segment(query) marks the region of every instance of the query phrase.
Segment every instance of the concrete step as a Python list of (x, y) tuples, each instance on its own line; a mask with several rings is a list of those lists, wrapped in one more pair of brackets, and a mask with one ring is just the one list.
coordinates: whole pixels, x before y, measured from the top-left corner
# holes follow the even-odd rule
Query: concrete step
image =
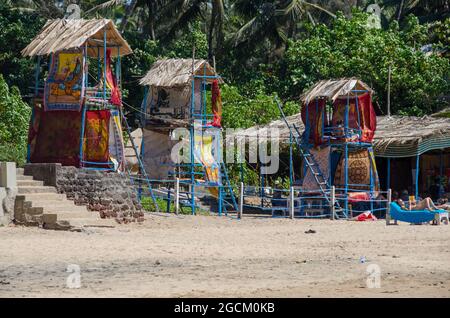
[[(114, 227), (118, 225), (118, 223), (113, 219), (102, 219), (98, 217), (94, 219), (90, 218), (86, 218), (70, 219), (69, 221), (71, 225), (75, 227), (80, 228), (87, 227), (85, 228), (94, 227)], [(61, 220), (65, 220), (62, 217)]]
[(45, 201), (62, 201), (67, 200), (67, 198), (65, 194), (53, 193), (27, 193), (23, 194), (25, 196), (25, 200), (34, 202), (35, 200), (40, 201), (38, 200)]
[(17, 185), (18, 187), (29, 186), (44, 186), (44, 185), (43, 181), (41, 181), (30, 179), (32, 180), (28, 179), (30, 180), (17, 180)]
[(16, 168), (16, 175), (23, 175), (24, 173), (24, 168)]
[(57, 193), (56, 188), (52, 187), (44, 186), (22, 186), (18, 187), (18, 192), (19, 194), (34, 193), (40, 193), (44, 194), (53, 193)]
[[(81, 212), (86, 213), (90, 213), (87, 209), (87, 208), (83, 206), (68, 205), (66, 206), (41, 206), (43, 207), (45, 212), (52, 213), (66, 212), (69, 213), (73, 212), (74, 213)], [(33, 202), (33, 207), (38, 207), (42, 205), (38, 205)]]
[(17, 181), (22, 180), (33, 180), (33, 176), (23, 175), (16, 175), (16, 179)]
[(98, 212), (74, 212), (66, 211), (52, 212), (48, 212), (47, 210), (43, 213), (49, 213), (56, 214), (57, 216), (58, 221), (61, 220), (65, 220), (70, 222), (71, 223), (73, 219), (89, 219), (93, 220), (100, 219)]
[(39, 198), (37, 198), (32, 200), (33, 206), (52, 207), (59, 207), (57, 208), (66, 207), (80, 207), (82, 208), (86, 206), (79, 206), (75, 205), (73, 201), (65, 199), (59, 200), (58, 199), (52, 200), (42, 200)]

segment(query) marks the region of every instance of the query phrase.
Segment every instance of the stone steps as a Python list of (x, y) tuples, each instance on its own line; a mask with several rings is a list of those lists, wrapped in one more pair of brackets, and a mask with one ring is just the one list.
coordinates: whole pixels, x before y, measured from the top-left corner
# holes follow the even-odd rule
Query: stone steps
[(30, 179), (32, 180), (17, 180), (17, 186), (21, 187), (34, 186), (44, 186), (44, 185), (43, 181), (41, 181)]
[(40, 201), (62, 201), (67, 200), (67, 198), (65, 194), (55, 193), (27, 193), (23, 194), (20, 194), (24, 196), (26, 200), (31, 201), (35, 201), (33, 200)]
[(28, 176), (24, 175), (24, 169), (18, 168), (16, 172), (17, 176), (17, 182), (18, 194), (16, 197), (16, 209), (15, 214), (16, 220), (25, 225), (42, 225), (44, 229), (65, 230), (71, 230), (77, 227), (82, 227), (87, 224), (91, 224), (94, 226), (114, 226), (114, 220), (108, 220), (100, 219), (98, 212), (89, 212), (86, 206), (78, 206), (72, 201), (67, 199), (66, 195), (58, 193), (56, 188), (51, 186), (44, 186), (44, 181), (34, 180), (32, 176)]
[(33, 177), (32, 176), (24, 175), (16, 175), (16, 179), (17, 181), (28, 180), (33, 180)]
[(19, 186), (18, 184), (18, 194), (33, 193), (37, 194), (38, 193), (46, 194), (51, 193), (57, 193), (57, 192), (56, 188), (52, 187), (44, 186)]

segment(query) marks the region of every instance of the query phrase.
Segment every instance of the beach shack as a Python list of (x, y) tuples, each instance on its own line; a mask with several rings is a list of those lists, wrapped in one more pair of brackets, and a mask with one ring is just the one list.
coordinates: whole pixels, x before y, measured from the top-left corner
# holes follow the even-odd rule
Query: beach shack
[(40, 32), (22, 52), (23, 56), (36, 58), (35, 83), (32, 102), (32, 114), (29, 129), (27, 162), (32, 163), (59, 163), (72, 166), (113, 171), (124, 170), (124, 146), (121, 123), (123, 117), (122, 110), (121, 79), (121, 58), (133, 51), (110, 19), (57, 19), (48, 21)]

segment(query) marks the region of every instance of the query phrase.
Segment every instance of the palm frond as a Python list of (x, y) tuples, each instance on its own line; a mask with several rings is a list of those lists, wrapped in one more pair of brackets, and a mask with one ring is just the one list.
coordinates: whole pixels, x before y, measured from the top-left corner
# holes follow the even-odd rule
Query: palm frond
[(110, 8), (115, 6), (124, 5), (126, 1), (122, 0), (109, 0), (93, 7), (85, 12), (86, 15), (92, 12), (94, 12)]

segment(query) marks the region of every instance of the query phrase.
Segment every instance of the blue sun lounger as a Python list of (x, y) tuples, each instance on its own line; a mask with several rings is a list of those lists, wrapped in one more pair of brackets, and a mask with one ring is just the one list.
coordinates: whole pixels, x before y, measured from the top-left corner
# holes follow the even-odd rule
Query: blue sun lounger
[(389, 216), (391, 220), (406, 222), (414, 224), (426, 223), (431, 221), (436, 220), (436, 217), (447, 212), (443, 210), (430, 211), (426, 210), (413, 210), (411, 211), (407, 210), (403, 210), (397, 203), (393, 202), (390, 205), (390, 209)]

